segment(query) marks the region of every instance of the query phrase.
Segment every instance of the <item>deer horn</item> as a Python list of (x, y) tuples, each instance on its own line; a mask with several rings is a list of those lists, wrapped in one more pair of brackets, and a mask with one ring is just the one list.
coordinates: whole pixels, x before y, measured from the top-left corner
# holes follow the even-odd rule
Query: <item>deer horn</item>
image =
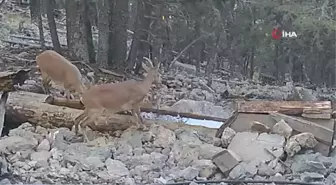
[(149, 63), (150, 67), (154, 67), (153, 64), (153, 63), (149, 58), (145, 57), (142, 58), (144, 59)]

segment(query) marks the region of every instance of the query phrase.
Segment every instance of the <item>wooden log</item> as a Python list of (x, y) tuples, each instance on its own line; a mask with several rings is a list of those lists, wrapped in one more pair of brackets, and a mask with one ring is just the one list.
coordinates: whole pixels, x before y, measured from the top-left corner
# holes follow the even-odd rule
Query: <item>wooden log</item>
[[(144, 112), (149, 112), (156, 113), (162, 115), (181, 116), (181, 117), (197, 119), (204, 120), (209, 120), (221, 122), (225, 122), (228, 120), (227, 119), (216, 117), (211, 116), (201, 115), (185, 112), (180, 112), (169, 110), (161, 109), (157, 109), (149, 107), (141, 106), (141, 111)], [(52, 105), (63, 106), (72, 108), (79, 109), (83, 110), (84, 108), (83, 104), (78, 100), (67, 100), (63, 98), (48, 96), (50, 97), (47, 97), (45, 102), (50, 104)]]
[[(64, 127), (71, 128), (73, 127), (75, 117), (79, 115), (83, 111), (76, 109), (60, 106), (56, 106), (45, 102), (48, 96), (47, 95), (28, 92), (20, 91), (10, 92), (7, 103), (6, 110), (6, 115), (13, 116), (16, 122), (19, 121), (22, 123), (27, 121), (36, 125), (39, 125), (46, 128)], [(102, 115), (97, 121), (97, 125), (90, 124), (89, 127), (93, 130), (104, 132), (114, 131), (119, 130), (124, 130), (135, 124), (135, 120), (133, 116), (125, 115), (119, 115), (115, 114), (110, 116)], [(208, 135), (212, 137), (215, 135), (217, 129), (210, 128), (202, 126), (194, 125), (188, 125), (182, 122), (174, 122), (162, 120), (150, 120), (144, 119), (146, 125), (155, 124), (153, 123), (159, 124), (173, 131), (179, 128), (185, 128), (194, 129), (202, 133), (206, 133)]]
[[(28, 92), (20, 91), (16, 91), (9, 94), (8, 103), (6, 109), (8, 109), (8, 113), (15, 116), (20, 117), (20, 120), (27, 121), (46, 128), (63, 127), (72, 128), (75, 119), (83, 110), (74, 109), (66, 107), (52, 105), (45, 102), (48, 96), (47, 95)], [(90, 124), (89, 127), (93, 130), (103, 131), (101, 132), (107, 131), (124, 130), (135, 124), (135, 120), (133, 116), (121, 115), (111, 115), (110, 117), (103, 115), (97, 119), (97, 125)]]
[(9, 71), (11, 70), (0, 72), (0, 91), (14, 91), (16, 90), (14, 86), (15, 85), (20, 84), (18, 85), (22, 85), (27, 78), (28, 80), (28, 73), (32, 70), (28, 69), (16, 69), (18, 70)]
[(331, 102), (329, 101), (273, 101), (258, 100), (254, 101), (250, 101), (238, 102), (238, 112), (243, 113), (270, 113), (279, 111), (285, 111), (286, 108), (290, 110), (296, 109), (296, 111), (297, 111), (301, 109), (308, 109), (312, 108), (321, 110), (332, 109), (331, 106)]

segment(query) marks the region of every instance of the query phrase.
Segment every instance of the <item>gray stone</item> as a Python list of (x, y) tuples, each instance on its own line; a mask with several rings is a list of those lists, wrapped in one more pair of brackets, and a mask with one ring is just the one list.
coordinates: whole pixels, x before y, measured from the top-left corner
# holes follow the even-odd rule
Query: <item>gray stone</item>
[(179, 140), (175, 142), (172, 148), (171, 154), (169, 155), (173, 155), (174, 159), (178, 162), (178, 166), (185, 167), (190, 166), (190, 165), (193, 161), (198, 160), (199, 152), (199, 147), (197, 146), (190, 146), (182, 141)]
[(300, 145), (303, 148), (314, 148), (318, 142), (315, 138), (313, 134), (309, 133), (305, 132), (307, 133), (302, 133), (292, 136)]
[(192, 180), (194, 179), (199, 175), (200, 169), (193, 167), (189, 167), (185, 168), (185, 169), (181, 171), (181, 176), (186, 180)]
[(300, 177), (302, 181), (307, 182), (316, 181), (323, 180), (324, 178), (324, 176), (320, 174), (312, 172), (305, 172), (301, 174)]
[(34, 149), (38, 144), (38, 140), (37, 140), (34, 138), (26, 138), (18, 136), (10, 136), (12, 137), (7, 137), (0, 140), (0, 153), (7, 153), (12, 152), (10, 153), (15, 153), (19, 151), (30, 150)]
[(45, 139), (43, 139), (41, 143), (38, 145), (36, 150), (39, 151), (49, 151), (50, 149), (50, 145), (49, 140)]
[(227, 148), (231, 142), (234, 137), (236, 133), (232, 128), (228, 127), (226, 128), (225, 128), (223, 132), (221, 137), (222, 147)]
[(90, 156), (82, 160), (81, 161), (81, 165), (82, 169), (87, 170), (96, 170), (100, 168), (104, 167), (105, 164), (104, 163), (99, 156)]
[(156, 166), (154, 167), (163, 168), (165, 166), (165, 162), (168, 160), (168, 156), (162, 154), (157, 152), (153, 152), (149, 155), (151, 156), (151, 160), (152, 160), (154, 164), (152, 164)]
[(262, 134), (246, 132), (239, 132), (241, 133), (237, 133), (233, 139), (228, 147), (228, 149), (234, 152), (241, 157), (244, 161), (248, 162), (249, 161), (258, 159), (260, 161), (268, 161), (273, 160), (273, 157), (266, 152), (265, 149), (271, 150), (273, 154), (277, 157), (279, 157), (283, 155), (283, 147), (285, 143), (285, 139), (284, 137), (279, 135), (273, 134), (262, 133)]
[(221, 173), (226, 173), (229, 171), (241, 162), (241, 158), (238, 155), (231, 151), (226, 149), (221, 152), (220, 152), (214, 156), (212, 160), (215, 165), (223, 172)]
[(31, 154), (31, 160), (34, 161), (49, 161), (47, 160), (51, 157), (51, 153), (48, 151), (38, 151), (40, 152), (35, 152)]
[(276, 171), (268, 165), (263, 162), (261, 162), (258, 166), (258, 175), (263, 176), (272, 176), (276, 174)]
[(268, 133), (270, 130), (270, 128), (264, 124), (257, 121), (253, 121), (250, 128), (250, 131), (253, 132), (263, 133), (264, 132)]
[(144, 151), (144, 149), (142, 148), (136, 148), (134, 149), (133, 150), (133, 155), (135, 156), (139, 156), (143, 155)]
[[(327, 173), (327, 169), (326, 168), (323, 164), (323, 163), (316, 161), (310, 161), (309, 159), (302, 155), (298, 155), (293, 158), (295, 158), (294, 162), (291, 167), (292, 171), (295, 173), (312, 172), (319, 173), (324, 175)], [(301, 157), (296, 157), (299, 156)]]
[(209, 144), (205, 143), (199, 146), (199, 159), (204, 159), (211, 160), (213, 157), (214, 156), (218, 153), (224, 150), (222, 149), (224, 148), (214, 146), (214, 145)]
[(132, 169), (133, 168), (136, 166), (145, 165), (149, 165), (150, 167), (153, 163), (151, 156), (152, 155), (146, 154), (141, 155), (143, 156), (135, 156), (129, 157), (129, 159), (125, 161), (121, 161), (126, 164), (128, 168)]
[(11, 185), (12, 184), (9, 179), (5, 178), (1, 180), (0, 181), (0, 185)]
[(254, 163), (254, 161), (248, 163), (242, 162), (239, 164), (234, 168), (232, 170), (229, 174), (229, 177), (232, 179), (242, 179), (248, 177), (252, 177), (257, 174), (258, 168), (257, 170), (257, 166)]
[(197, 133), (196, 131), (189, 129), (183, 128), (179, 128), (174, 131), (177, 139), (182, 141), (188, 144), (200, 145), (204, 143), (198, 138)]
[(291, 137), (286, 144), (284, 148), (284, 149), (288, 155), (289, 157), (293, 157), (296, 154), (301, 150), (301, 146), (300, 145), (295, 139), (296, 138)]
[(326, 179), (326, 185), (335, 185), (336, 183), (336, 173), (330, 173), (328, 177)]
[(8, 164), (5, 158), (0, 156), (0, 176), (4, 174), (8, 173)]
[(158, 178), (154, 178), (154, 183), (159, 185), (163, 185), (167, 183), (168, 181), (162, 177)]
[(282, 118), (280, 121), (275, 124), (272, 128), (271, 132), (283, 136), (288, 139), (292, 134), (293, 130)]
[(171, 146), (175, 143), (176, 139), (176, 136), (174, 132), (160, 125), (152, 125), (150, 129), (150, 131), (154, 134), (154, 138), (155, 138), (153, 143), (155, 147), (159, 147), (166, 148)]
[(217, 168), (212, 162), (211, 160), (197, 160), (195, 161), (190, 165), (199, 169), (200, 169), (199, 176), (199, 177), (203, 177), (208, 178), (214, 174), (216, 172)]
[(117, 160), (115, 160), (108, 158), (105, 162), (105, 163), (107, 170), (108, 174), (109, 174), (111, 179), (116, 180), (124, 176), (129, 176), (130, 172), (129, 171), (123, 163)]

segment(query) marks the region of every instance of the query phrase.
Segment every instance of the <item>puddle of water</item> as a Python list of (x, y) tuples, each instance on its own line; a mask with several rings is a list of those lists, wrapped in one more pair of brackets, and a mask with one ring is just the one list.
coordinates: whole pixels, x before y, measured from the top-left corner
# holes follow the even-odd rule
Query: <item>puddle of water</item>
[(190, 118), (180, 117), (176, 117), (168, 115), (158, 115), (154, 113), (148, 113), (142, 112), (141, 115), (143, 118), (148, 119), (157, 120), (161, 120), (177, 122), (183, 122), (186, 124), (191, 125), (202, 126), (210, 128), (220, 128), (220, 127), (223, 123), (221, 122), (209, 120), (202, 120)]

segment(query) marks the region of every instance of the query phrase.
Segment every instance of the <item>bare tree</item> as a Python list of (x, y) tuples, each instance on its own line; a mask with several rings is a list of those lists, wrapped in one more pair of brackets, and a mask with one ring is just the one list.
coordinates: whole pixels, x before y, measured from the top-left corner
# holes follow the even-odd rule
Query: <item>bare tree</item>
[(35, 0), (38, 2), (36, 2), (38, 5), (36, 10), (37, 12), (38, 23), (37, 21), (39, 31), (39, 35), (41, 47), (44, 49), (45, 47), (45, 41), (43, 27), (43, 22), (41, 12), (41, 1), (39, 0)]
[(128, 0), (113, 0), (110, 5), (111, 11), (111, 17), (112, 17), (110, 25), (111, 30), (110, 34), (109, 45), (108, 65), (111, 66), (119, 68), (122, 67), (126, 67), (126, 61), (125, 63), (127, 51), (127, 24), (129, 15), (128, 12)]
[(58, 36), (57, 31), (56, 25), (54, 17), (54, 13), (53, 13), (55, 5), (55, 0), (46, 0), (46, 6), (48, 22), (49, 27), (52, 40), (54, 50), (58, 52), (59, 53), (61, 52), (61, 48)]
[(97, 1), (98, 15), (98, 46), (97, 61), (105, 65), (106, 64), (108, 63), (108, 55), (109, 39), (110, 29), (109, 25), (110, 21), (110, 9), (109, 11), (110, 6), (108, 5), (112, 2), (109, 0), (99, 0), (101, 1)]
[(92, 37), (92, 35), (88, 35), (88, 29), (92, 29), (91, 28), (87, 28), (87, 20), (88, 15), (85, 15), (86, 11), (86, 1), (74, 0), (70, 0), (72, 1), (66, 1), (66, 17), (67, 39), (67, 43), (68, 49), (70, 54), (73, 59), (82, 60), (86, 61), (84, 62), (89, 62), (91, 57), (90, 58), (88, 42), (88, 37)]
[(33, 23), (37, 23), (39, 19), (40, 9), (40, 1), (38, 0), (30, 0), (30, 7), (29, 5), (30, 10), (31, 22)]
[(128, 58), (129, 67), (133, 67), (136, 62), (136, 66), (135, 70), (136, 74), (139, 70), (141, 66), (141, 62), (144, 55), (145, 57), (146, 53), (148, 53), (149, 49), (148, 38), (148, 32), (150, 24), (150, 18), (149, 18), (152, 11), (153, 7), (150, 1), (151, 0), (141, 0), (137, 1), (137, 16), (136, 18), (133, 39), (130, 52)]

